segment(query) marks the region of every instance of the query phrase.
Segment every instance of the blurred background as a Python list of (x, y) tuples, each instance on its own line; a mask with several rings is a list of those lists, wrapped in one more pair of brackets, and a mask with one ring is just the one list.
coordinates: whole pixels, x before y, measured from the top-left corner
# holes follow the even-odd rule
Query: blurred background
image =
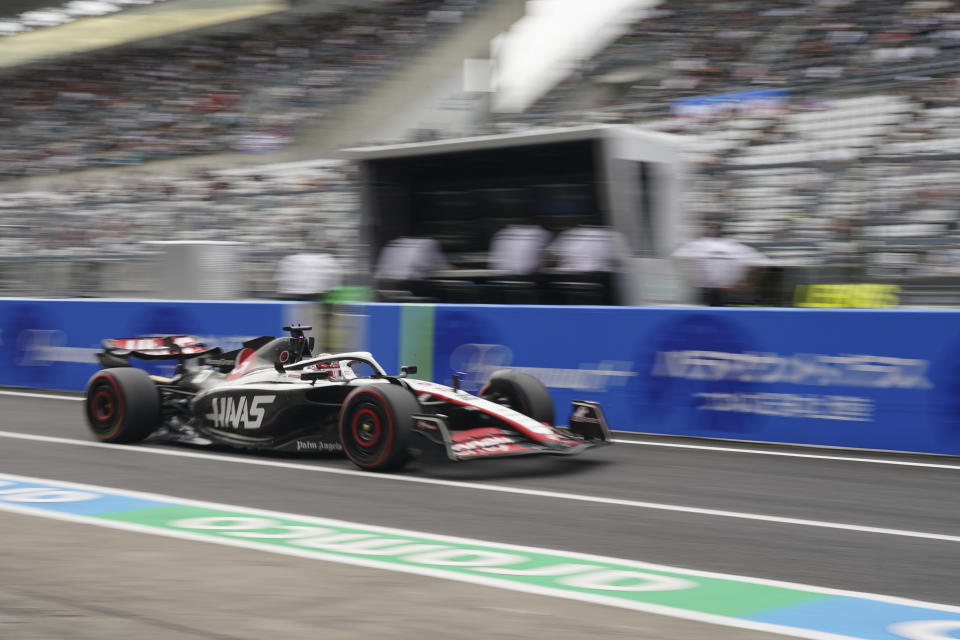
[(960, 302), (960, 189), (960, 2), (861, 0), (605, 0), (403, 0), (5, 0), (0, 10), (0, 288), (2, 296), (359, 299), (406, 301), (603, 304), (703, 304), (830, 307), (957, 306)]

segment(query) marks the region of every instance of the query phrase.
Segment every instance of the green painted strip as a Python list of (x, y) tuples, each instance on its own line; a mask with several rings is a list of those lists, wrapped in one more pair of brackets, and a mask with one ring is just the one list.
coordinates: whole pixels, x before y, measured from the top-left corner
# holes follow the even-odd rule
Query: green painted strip
[(683, 572), (643, 569), (613, 561), (585, 560), (570, 555), (462, 542), (451, 543), (439, 537), (382, 533), (367, 527), (348, 526), (286, 518), (260, 517), (244, 511), (219, 510), (190, 506), (168, 506), (101, 515), (108, 519), (228, 540), (241, 540), (278, 547), (332, 554), (341, 557), (371, 559), (400, 567), (423, 568), (480, 579), (498, 579), (545, 589), (596, 595), (729, 617), (744, 617), (773, 608), (813, 601), (827, 596), (794, 589), (715, 578), (695, 577)]
[(399, 340), (401, 365), (417, 365), (418, 373), (412, 377), (423, 380), (433, 380), (434, 304), (406, 304), (401, 307), (401, 316)]
[[(277, 512), (21, 476), (0, 475), (0, 511), (9, 511), (142, 533), (199, 541), (457, 581), (553, 597), (557, 597), (815, 640), (947, 640), (960, 637), (960, 607), (651, 564), (637, 561), (483, 541)], [(597, 530), (598, 543), (602, 543), (603, 530)]]

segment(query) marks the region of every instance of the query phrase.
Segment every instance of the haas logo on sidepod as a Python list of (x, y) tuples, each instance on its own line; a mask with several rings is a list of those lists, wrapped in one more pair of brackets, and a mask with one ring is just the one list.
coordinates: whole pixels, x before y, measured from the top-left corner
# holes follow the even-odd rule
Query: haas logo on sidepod
[(266, 411), (264, 406), (272, 404), (276, 395), (256, 395), (250, 401), (248, 406), (247, 396), (233, 397), (214, 397), (211, 402), (211, 413), (206, 414), (205, 418), (213, 423), (214, 427), (221, 428), (244, 429), (260, 429)]

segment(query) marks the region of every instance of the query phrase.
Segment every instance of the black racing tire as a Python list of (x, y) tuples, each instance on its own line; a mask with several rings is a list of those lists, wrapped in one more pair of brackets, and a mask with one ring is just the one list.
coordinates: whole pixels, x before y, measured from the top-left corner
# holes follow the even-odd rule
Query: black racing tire
[(95, 437), (102, 442), (117, 443), (132, 443), (142, 441), (156, 429), (160, 420), (160, 395), (149, 375), (141, 369), (130, 367), (107, 368), (96, 373), (87, 383), (84, 407), (88, 424)]
[(494, 372), (488, 382), (479, 392), (480, 397), (502, 404), (540, 422), (553, 425), (555, 418), (555, 408), (551, 394), (544, 384), (538, 379), (528, 374), (510, 369), (502, 369)]
[(347, 396), (341, 409), (339, 421), (339, 433), (344, 452), (351, 461), (362, 469), (373, 471), (397, 470), (410, 460), (409, 443), (413, 425), (413, 416), (421, 411), (414, 393), (406, 388), (390, 384), (360, 386)]

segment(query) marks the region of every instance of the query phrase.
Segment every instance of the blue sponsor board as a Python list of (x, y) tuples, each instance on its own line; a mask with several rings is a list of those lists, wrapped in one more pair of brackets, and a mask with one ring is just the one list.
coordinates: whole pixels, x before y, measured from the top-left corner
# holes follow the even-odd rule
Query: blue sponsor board
[[(433, 365), (434, 380), (448, 383), (453, 373), (464, 372), (464, 388), (475, 393), (494, 370), (505, 367), (521, 368), (544, 381), (553, 393), (561, 422), (568, 414), (571, 399), (599, 400), (613, 429), (692, 436), (952, 454), (960, 454), (960, 312), (945, 310), (852, 310), (566, 307), (435, 306)], [(382, 323), (379, 341), (398, 334), (395, 328), (389, 332)]]
[[(364, 304), (366, 339), (365, 345), (391, 373), (402, 364), (417, 364), (438, 382), (449, 383), (453, 373), (463, 374), (463, 388), (475, 393), (497, 368), (519, 368), (543, 380), (554, 394), (560, 423), (565, 421), (572, 399), (600, 401), (613, 429), (665, 434), (949, 454), (960, 454), (960, 312), (949, 310), (743, 309), (435, 305), (431, 323), (421, 314), (403, 314), (400, 305)], [(287, 321), (307, 320), (298, 303), (64, 300), (0, 299), (0, 385), (79, 391), (98, 367), (94, 357), (104, 337), (134, 337), (159, 333), (189, 333), (228, 350), (254, 335), (276, 335)], [(412, 337), (421, 327), (432, 350), (426, 362), (400, 362), (402, 336)]]
[(415, 364), (413, 363), (400, 363), (400, 339), (401, 305), (393, 304), (369, 303), (358, 307), (358, 312), (366, 316), (364, 342), (362, 346), (364, 350), (370, 351), (387, 373), (396, 373), (400, 371), (401, 364)]
[[(82, 390), (88, 378), (99, 368), (95, 356), (104, 338), (135, 337), (153, 334), (181, 334), (196, 335), (209, 344), (227, 349), (239, 347), (241, 341), (251, 337), (279, 334), (285, 323), (299, 319), (295, 311), (302, 303), (268, 302), (151, 301), (143, 300), (75, 300), (1, 299), (0, 304), (0, 385), (70, 390)], [(172, 370), (171, 363), (150, 365), (163, 374), (165, 367)]]

